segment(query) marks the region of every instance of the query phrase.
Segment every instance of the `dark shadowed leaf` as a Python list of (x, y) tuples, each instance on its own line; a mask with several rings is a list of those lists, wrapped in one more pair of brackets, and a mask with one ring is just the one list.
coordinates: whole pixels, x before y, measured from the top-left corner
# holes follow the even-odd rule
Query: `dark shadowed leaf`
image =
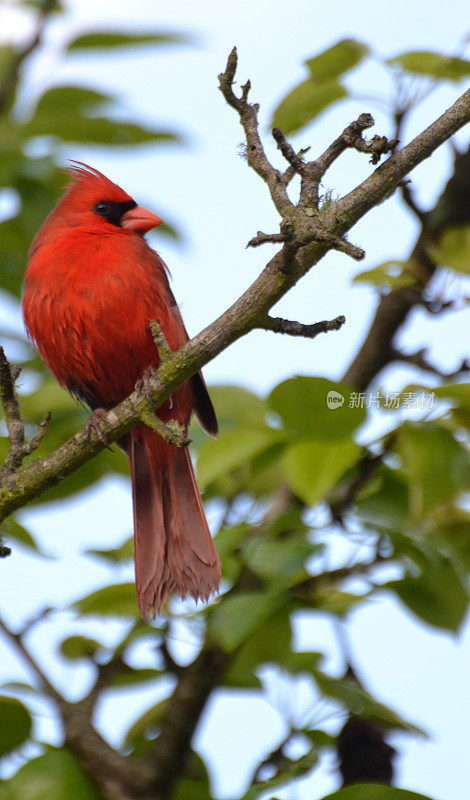
[(381, 465), (376, 476), (375, 490), (369, 494), (360, 498), (357, 502), (357, 513), (362, 521), (369, 524), (387, 528), (403, 528), (408, 525), (409, 517), (408, 483), (400, 471), (391, 469), (385, 465)]
[(470, 74), (470, 61), (455, 57), (446, 56), (440, 53), (429, 51), (410, 51), (388, 60), (387, 64), (396, 65), (405, 71), (442, 80), (460, 81)]
[(124, 583), (107, 586), (94, 592), (75, 602), (72, 606), (80, 616), (131, 617), (138, 617), (138, 610), (135, 595), (135, 588), (134, 583)]
[(143, 683), (147, 683), (161, 677), (163, 673), (159, 669), (145, 668), (136, 669), (125, 664), (120, 670), (112, 674), (106, 684), (109, 687), (125, 687)]
[(64, 747), (60, 748), (48, 747), (47, 751), (42, 755), (26, 763), (8, 782), (4, 800), (101, 800), (99, 795), (75, 758), (69, 750)]
[(0, 757), (11, 752), (16, 749), (30, 738), (32, 727), (32, 718), (27, 708), (18, 699), (1, 695), (0, 700)]
[(149, 709), (134, 722), (127, 732), (125, 739), (126, 746), (134, 748), (139, 748), (139, 752), (144, 748), (150, 738), (155, 736), (168, 708), (169, 699), (165, 699)]
[(75, 635), (67, 638), (62, 641), (59, 648), (62, 655), (67, 659), (72, 661), (81, 659), (92, 656), (102, 647), (101, 643), (94, 639), (85, 636)]
[(409, 481), (409, 492), (410, 514), (413, 521), (417, 521), (453, 500), (456, 494), (467, 489), (470, 485), (470, 454), (452, 435), (450, 431), (436, 423), (405, 424), (400, 431), (397, 450), (403, 461), (403, 472)]
[(433, 557), (422, 569), (422, 573), (419, 577), (405, 576), (404, 578), (387, 583), (384, 588), (391, 589), (416, 616), (435, 627), (453, 631), (458, 631), (466, 616), (469, 602), (469, 596), (467, 588), (463, 582), (461, 576), (450, 560), (434, 552)]
[(184, 43), (188, 41), (188, 37), (181, 34), (167, 33), (158, 32), (152, 33), (136, 33), (130, 34), (121, 32), (99, 31), (82, 35), (72, 40), (67, 49), (72, 50), (95, 48), (101, 48), (105, 49), (119, 47), (131, 47), (139, 45), (151, 45)]
[(289, 615), (287, 609), (283, 609), (264, 622), (247, 640), (240, 649), (231, 665), (229, 670), (224, 679), (224, 685), (233, 687), (254, 688), (261, 688), (261, 683), (255, 673), (255, 669), (262, 664), (271, 662), (284, 663), (291, 653), (291, 639), (292, 635)]
[(470, 516), (460, 509), (453, 519), (451, 515), (446, 514), (447, 518), (438, 522), (437, 528), (433, 529), (433, 534), (437, 536), (456, 556), (459, 561), (463, 564), (465, 569), (470, 572)]

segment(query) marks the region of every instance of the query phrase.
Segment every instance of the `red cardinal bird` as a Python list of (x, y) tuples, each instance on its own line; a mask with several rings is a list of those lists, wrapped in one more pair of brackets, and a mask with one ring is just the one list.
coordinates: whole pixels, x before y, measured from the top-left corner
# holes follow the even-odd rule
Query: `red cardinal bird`
[[(96, 170), (83, 164), (69, 170), (73, 180), (33, 240), (25, 280), (23, 311), (27, 332), (58, 382), (94, 409), (109, 409), (129, 395), (146, 369), (159, 363), (159, 355), (149, 329), (149, 323), (156, 318), (172, 350), (178, 350), (189, 339), (169, 284), (165, 264), (143, 239), (144, 234), (161, 223), (161, 218), (139, 206), (127, 193)], [(129, 456), (133, 495), (136, 591), (140, 612), (147, 619), (160, 610), (170, 592), (205, 599), (219, 587), (220, 564), (207, 524), (188, 449), (170, 445), (148, 427), (139, 424), (120, 443)], [(157, 412), (162, 420), (176, 419), (186, 430), (192, 410), (209, 435), (217, 435), (217, 419), (202, 376), (200, 372), (176, 390)]]

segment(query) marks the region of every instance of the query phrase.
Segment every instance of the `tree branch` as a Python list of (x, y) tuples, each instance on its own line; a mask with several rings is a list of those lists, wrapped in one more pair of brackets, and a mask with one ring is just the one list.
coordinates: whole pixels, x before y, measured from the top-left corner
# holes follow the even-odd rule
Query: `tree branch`
[(0, 469), (0, 480), (16, 471), (21, 465), (24, 459), (38, 448), (46, 434), (51, 417), (49, 413), (41, 423), (37, 432), (30, 441), (26, 443), (24, 425), (21, 416), (18, 399), (16, 394), (15, 383), (20, 374), (21, 368), (17, 366), (11, 366), (6, 357), (3, 348), (0, 346), (0, 399), (4, 414), (9, 438), (9, 451), (4, 463)]
[[(301, 199), (297, 207), (285, 199), (287, 195), (278, 173), (267, 160), (259, 140), (255, 107), (247, 103), (248, 86), (243, 90), (241, 99), (234, 96), (232, 87), (236, 66), (236, 51), (231, 52), (225, 73), (220, 76), (221, 88), (227, 101), (238, 111), (245, 130), (252, 165), (269, 186), (275, 203), (288, 214), (294, 235), (269, 262), (248, 290), (220, 317), (177, 352), (171, 352), (160, 366), (156, 377), (149, 382), (154, 406), (158, 407), (169, 398), (175, 389), (236, 340), (257, 327), (274, 304), (333, 247), (338, 247), (345, 234), (362, 216), (392, 193), (410, 170), (427, 158), (441, 144), (470, 120), (470, 90), (461, 96), (452, 107), (410, 143), (392, 156), (356, 188), (317, 215), (312, 216)], [(47, 457), (23, 468), (9, 478), (0, 491), (0, 520), (63, 479), (100, 452), (104, 446), (96, 432), (83, 429)], [(100, 429), (109, 443), (124, 435), (142, 419), (141, 414), (147, 407), (148, 400), (143, 390), (137, 390), (105, 415)], [(412, 297), (412, 305), (419, 301), (420, 292), (406, 289)], [(399, 304), (399, 319), (405, 318), (408, 309)], [(396, 293), (391, 293), (387, 299), (390, 305), (396, 300)], [(363, 252), (356, 248), (356, 258)], [(349, 383), (357, 383), (353, 376)]]
[(258, 104), (249, 104), (247, 98), (251, 85), (249, 80), (242, 89), (242, 95), (238, 99), (233, 90), (233, 85), (238, 59), (237, 50), (235, 46), (229, 55), (225, 71), (219, 75), (220, 89), (227, 103), (237, 111), (240, 117), (240, 121), (244, 129), (246, 138), (248, 163), (266, 183), (270, 191), (274, 205), (282, 217), (292, 208), (294, 207), (287, 194), (286, 187), (281, 175), (268, 160), (259, 136), (257, 115), (259, 108)]
[(464, 359), (461, 364), (456, 370), (449, 372), (445, 372), (441, 370), (435, 365), (430, 362), (426, 357), (427, 350), (424, 348), (412, 353), (405, 353), (398, 350), (392, 349), (392, 356), (393, 360), (412, 365), (436, 375), (446, 380), (454, 379), (460, 377), (470, 370), (470, 360)]
[(3, 80), (0, 86), (0, 115), (7, 109), (8, 109), (14, 99), (15, 92), (21, 67), (24, 62), (27, 58), (41, 43), (46, 23), (54, 8), (55, 0), (44, 0), (43, 5), (40, 11), (35, 31), (29, 43), (22, 49), (14, 55), (10, 64), (4, 74)]
[[(422, 228), (409, 258), (419, 265), (420, 280), (413, 285), (396, 289), (383, 297), (376, 311), (373, 321), (362, 345), (353, 361), (344, 375), (343, 380), (359, 390), (364, 390), (379, 373), (383, 369), (394, 360), (395, 349), (392, 343), (398, 331), (406, 321), (412, 309), (417, 305), (421, 305), (431, 313), (439, 313), (452, 305), (452, 301), (440, 303), (425, 299), (425, 290), (435, 271), (436, 266), (428, 254), (428, 245), (433, 238), (437, 238), (448, 226), (470, 223), (470, 146), (466, 152), (456, 155), (453, 174), (447, 184), (433, 209), (422, 216)], [(434, 125), (442, 126), (442, 117)], [(389, 162), (400, 154), (398, 152)]]
[(307, 325), (296, 321), (287, 320), (279, 317), (275, 318), (268, 315), (263, 322), (259, 322), (258, 328), (273, 332), (313, 339), (319, 334), (339, 330), (347, 320), (342, 314), (330, 321), (322, 321)]

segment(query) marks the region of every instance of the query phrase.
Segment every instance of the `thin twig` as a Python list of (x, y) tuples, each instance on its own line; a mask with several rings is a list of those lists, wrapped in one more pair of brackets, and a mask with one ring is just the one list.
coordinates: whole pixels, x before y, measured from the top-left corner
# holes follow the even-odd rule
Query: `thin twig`
[(15, 383), (22, 369), (16, 365), (10, 366), (2, 347), (0, 347), (0, 397), (7, 427), (9, 442), (9, 451), (4, 463), (0, 469), (0, 479), (13, 473), (18, 470), (25, 458), (39, 448), (47, 432), (51, 417), (50, 412), (46, 415), (45, 419), (41, 422), (38, 429), (29, 442), (25, 440), (24, 424), (21, 416), (18, 399), (16, 394)]
[(44, 0), (43, 5), (39, 13), (37, 26), (32, 38), (28, 44), (21, 50), (14, 55), (9, 66), (5, 72), (3, 80), (0, 86), (0, 115), (4, 112), (5, 108), (13, 101), (20, 71), (23, 63), (26, 59), (41, 43), (46, 23), (49, 16), (54, 11), (55, 0)]
[(219, 75), (220, 89), (227, 103), (237, 111), (240, 117), (240, 121), (244, 129), (247, 143), (247, 159), (248, 163), (266, 183), (269, 189), (274, 205), (282, 217), (294, 207), (287, 194), (286, 187), (281, 175), (268, 160), (259, 136), (257, 115), (259, 108), (258, 104), (250, 104), (247, 99), (250, 88), (249, 80), (243, 88), (241, 97), (237, 97), (233, 90), (233, 85), (238, 59), (236, 46), (229, 55), (225, 71)]
[(285, 319), (278, 317), (276, 318), (268, 316), (257, 326), (261, 329), (274, 332), (312, 339), (322, 333), (339, 330), (344, 324), (346, 320), (345, 316), (341, 315), (333, 319), (322, 321), (311, 324), (303, 324), (299, 322)]
[(267, 234), (261, 231), (257, 231), (257, 235), (250, 240), (245, 247), (252, 247), (254, 248), (266, 243), (284, 243), (293, 240), (293, 231), (291, 226), (287, 224), (281, 225), (281, 232), (278, 234)]
[(272, 135), (276, 142), (279, 150), (290, 165), (298, 174), (302, 175), (305, 168), (305, 164), (301, 156), (298, 155), (286, 139), (283, 133), (279, 127), (274, 127), (272, 131)]
[(449, 380), (457, 378), (470, 371), (470, 361), (467, 359), (463, 359), (461, 365), (455, 370), (448, 372), (443, 371), (429, 361), (426, 356), (427, 352), (425, 348), (419, 350), (413, 353), (405, 353), (393, 348), (391, 355), (391, 360), (409, 364), (436, 375), (444, 379)]
[(0, 629), (13, 646), (15, 650), (19, 653), (21, 657), (29, 666), (39, 683), (41, 688), (54, 700), (61, 706), (65, 701), (49, 680), (47, 676), (24, 644), (21, 634), (13, 632), (5, 622), (4, 620), (0, 618)]

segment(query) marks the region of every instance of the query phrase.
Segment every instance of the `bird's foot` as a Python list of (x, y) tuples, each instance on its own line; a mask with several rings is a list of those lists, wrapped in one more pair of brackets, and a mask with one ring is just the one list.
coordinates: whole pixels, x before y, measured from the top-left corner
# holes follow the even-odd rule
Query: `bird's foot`
[(140, 392), (142, 390), (145, 396), (153, 410), (157, 410), (153, 399), (153, 392), (157, 388), (161, 388), (161, 383), (158, 376), (158, 367), (154, 366), (150, 366), (142, 374), (135, 384), (135, 389)]
[[(156, 408), (153, 398), (153, 392), (157, 388), (163, 388), (158, 376), (158, 367), (154, 366), (150, 366), (144, 371), (142, 375), (135, 384), (135, 389), (143, 392), (150, 405), (155, 412)], [(171, 396), (167, 399), (169, 409), (171, 410), (173, 406), (173, 400)]]
[(87, 437), (89, 440), (92, 430), (96, 433), (100, 442), (110, 449), (109, 444), (101, 428), (100, 422), (106, 421), (106, 417), (107, 411), (103, 408), (97, 408), (92, 412), (85, 425)]

